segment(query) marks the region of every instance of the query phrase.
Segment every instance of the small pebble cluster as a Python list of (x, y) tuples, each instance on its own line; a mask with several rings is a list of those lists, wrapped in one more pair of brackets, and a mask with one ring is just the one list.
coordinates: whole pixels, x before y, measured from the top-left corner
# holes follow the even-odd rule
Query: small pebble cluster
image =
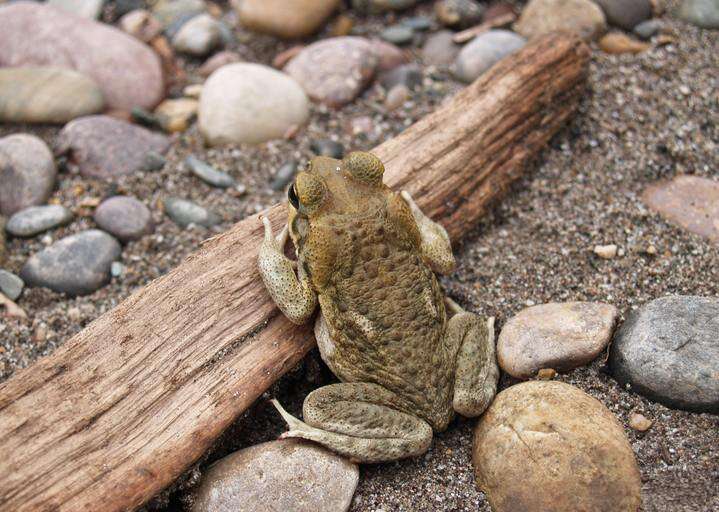
[[(46, 304), (57, 301), (74, 332), (139, 286), (167, 271), (201, 239), (279, 199), (303, 162), (314, 154), (340, 158), (351, 149), (369, 149), (439, 105), (441, 101), (535, 38), (561, 29), (575, 32), (597, 51), (615, 57), (620, 70), (634, 55), (673, 50), (681, 35), (669, 26), (701, 28), (710, 44), (719, 26), (719, 3), (715, 0), (676, 0), (668, 10), (657, 0), (536, 0), (492, 3), (469, 0), (243, 0), (229, 4), (202, 0), (52, 0), (0, 2), (0, 186), (0, 333), (24, 333), (22, 343), (38, 347), (33, 357), (52, 350), (53, 321), (33, 319)], [(468, 510), (555, 510), (637, 509), (641, 484), (635, 454), (615, 413), (577, 387), (559, 382), (606, 358), (606, 371), (623, 389), (687, 414), (719, 414), (719, 299), (681, 292), (648, 301), (625, 313), (609, 301), (533, 303), (504, 322), (497, 343), (504, 389), (475, 427), (472, 463), (486, 500), (466, 504)], [(199, 486), (182, 497), (194, 511), (260, 509), (269, 494), (275, 503), (297, 503), (297, 493), (307, 489), (303, 510), (374, 510), (372, 487), (359, 488), (358, 467), (314, 446), (293, 441), (276, 441), (239, 450), (208, 470)], [(713, 247), (719, 242), (719, 181), (706, 175), (683, 174), (680, 163), (635, 197), (646, 209)], [(591, 244), (588, 257), (598, 266), (625, 258), (625, 248), (610, 239)], [(662, 418), (636, 409), (626, 421), (638, 437), (650, 434)], [(260, 175), (249, 163), (257, 145), (267, 149), (272, 176)], [(715, 125), (701, 120), (698, 125), (679, 129), (702, 131), (719, 148)], [(684, 154), (685, 148), (668, 143), (660, 152), (672, 156)], [(678, 95), (693, 103), (691, 82), (678, 87)], [(661, 250), (650, 244), (642, 250), (647, 258), (663, 258)], [(243, 197), (243, 209), (231, 213), (228, 201)], [(181, 250), (169, 243), (167, 233), (191, 246)], [(76, 297), (104, 299), (97, 310)], [(435, 450), (452, 448), (439, 436)], [(14, 370), (2, 358), (2, 377)], [(630, 148), (635, 134), (619, 134)], [(146, 259), (153, 259), (153, 269), (142, 274)], [(154, 175), (155, 189), (142, 189)], [(174, 174), (192, 185), (180, 187)], [(271, 55), (259, 62), (254, 54)]]

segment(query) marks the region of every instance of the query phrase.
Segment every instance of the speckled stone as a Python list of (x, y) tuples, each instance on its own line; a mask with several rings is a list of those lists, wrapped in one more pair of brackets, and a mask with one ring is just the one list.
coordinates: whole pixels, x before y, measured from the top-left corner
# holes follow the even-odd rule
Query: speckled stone
[(611, 338), (619, 314), (617, 308), (608, 304), (585, 302), (569, 302), (544, 304), (526, 308), (508, 320), (500, 332), (497, 348), (498, 361), (501, 368), (512, 376), (519, 378), (531, 378), (542, 368), (552, 368), (558, 371), (567, 371), (591, 362), (604, 350)]
[(106, 24), (71, 15), (53, 7), (33, 2), (16, 2), (0, 6), (0, 67), (50, 66), (73, 69), (92, 78), (102, 89), (107, 107), (127, 111), (134, 107), (153, 108), (160, 100), (164, 93), (163, 77), (159, 56), (148, 47), (122, 31)]
[(192, 224), (207, 227), (211, 227), (219, 223), (221, 220), (217, 214), (193, 202), (181, 198), (169, 197), (163, 201), (165, 212), (173, 221), (181, 227), (185, 228)]
[(152, 231), (153, 224), (150, 210), (140, 201), (135, 198), (127, 196), (114, 196), (102, 202), (95, 211), (94, 218), (99, 227), (113, 235), (121, 241), (126, 242), (138, 239)]
[(78, 117), (99, 112), (104, 109), (104, 99), (102, 91), (95, 81), (87, 76), (72, 70), (59, 68), (35, 67), (31, 68), (0, 68), (0, 122), (53, 123), (64, 123)]
[(309, 113), (309, 102), (300, 85), (290, 77), (283, 73), (263, 65), (248, 63), (237, 63), (224, 66), (213, 73), (205, 83), (201, 94), (199, 112), (199, 127), (206, 141), (212, 145), (219, 145), (233, 143), (259, 143), (282, 137), (292, 126), (301, 125), (307, 120)]
[(0, 138), (0, 194), (0, 214), (10, 215), (30, 206), (40, 205), (48, 199), (54, 186), (57, 171), (52, 154), (44, 141), (33, 135), (19, 133)]
[(279, 37), (289, 39), (309, 36), (319, 29), (340, 4), (340, 0), (244, 0), (235, 4), (241, 23), (247, 28), (254, 31), (266, 33)]
[(280, 440), (256, 445), (236, 452), (213, 464), (205, 474), (203, 480), (195, 494), (194, 512), (272, 512), (281, 511), (304, 512), (342, 512), (348, 510), (359, 478), (358, 469), (356, 465), (315, 444), (294, 440)]
[(719, 0), (684, 0), (679, 9), (678, 15), (682, 19), (699, 27), (707, 29), (719, 29)]
[(17, 212), (8, 219), (6, 226), (7, 232), (17, 237), (31, 237), (58, 226), (68, 223), (73, 217), (73, 213), (66, 207), (59, 205), (45, 205), (43, 206), (35, 206), (29, 207)]
[(441, 67), (448, 66), (454, 61), (459, 52), (462, 47), (453, 42), (453, 32), (446, 30), (429, 35), (422, 49), (422, 59), (425, 64)]
[(530, 0), (522, 12), (519, 19), (514, 26), (514, 30), (528, 39), (532, 39), (561, 30), (565, 30), (574, 32), (587, 41), (596, 39), (606, 31), (606, 20), (603, 12), (599, 6), (590, 0)]
[(58, 135), (55, 152), (59, 155), (67, 154), (71, 162), (75, 163), (83, 176), (88, 177), (109, 179), (134, 172), (141, 168), (148, 153), (153, 152), (164, 154), (171, 142), (164, 136), (141, 127), (107, 116), (87, 116), (75, 120), (67, 124)]
[(652, 185), (646, 189), (642, 196), (643, 201), (653, 210), (659, 213), (670, 222), (699, 235), (705, 237), (714, 242), (719, 242), (719, 181), (695, 176), (677, 176), (673, 180)]
[(468, 83), (473, 81), (498, 61), (522, 48), (526, 42), (524, 38), (512, 32), (505, 30), (490, 30), (476, 37), (460, 51), (452, 68), (452, 72), (459, 80)]
[(512, 386), (499, 393), (479, 421), (474, 433), (473, 462), (478, 483), (487, 496), (493, 512), (575, 512), (579, 511), (596, 512), (612, 511), (637, 512), (641, 502), (641, 480), (634, 454), (621, 424), (599, 401), (573, 386), (555, 381), (532, 381)]
[(38, 253), (30, 257), (21, 270), (20, 276), (30, 287), (46, 287), (57, 292), (65, 293), (71, 296), (89, 294), (106, 284), (110, 278), (110, 264), (120, 256), (121, 248), (117, 240), (103, 231), (92, 229), (62, 238)]
[(306, 47), (288, 63), (284, 70), (299, 83), (311, 99), (335, 107), (339, 107), (353, 100), (369, 83), (374, 75), (378, 59), (369, 41), (361, 37), (345, 36), (321, 40)]
[(620, 383), (629, 384), (634, 391), (673, 408), (704, 412), (719, 412), (719, 299), (711, 297), (683, 296), (667, 296), (655, 300), (630, 313), (622, 326), (617, 332), (611, 345), (609, 363), (613, 374)]
[(4, 269), (0, 269), (0, 292), (13, 301), (16, 301), (20, 296), (24, 287), (24, 283), (22, 279), (16, 275)]

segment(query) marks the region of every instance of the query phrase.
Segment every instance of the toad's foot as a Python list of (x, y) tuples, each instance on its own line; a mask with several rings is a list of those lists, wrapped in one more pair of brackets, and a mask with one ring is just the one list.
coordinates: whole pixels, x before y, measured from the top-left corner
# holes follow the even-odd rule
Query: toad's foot
[(402, 191), (401, 196), (409, 206), (412, 214), (421, 234), (421, 252), (430, 265), (433, 271), (440, 274), (447, 274), (453, 271), (455, 266), (455, 260), (452, 251), (449, 237), (444, 227), (428, 218), (420, 209), (407, 191)]
[(325, 386), (309, 394), (304, 403), (303, 412), (306, 423), (296, 419), (284, 410), (276, 400), (272, 401), (291, 429), (281, 438), (295, 437), (314, 441), (353, 461), (361, 463), (373, 463), (389, 461), (415, 456), (426, 452), (430, 445), (432, 437), (432, 429), (424, 420), (396, 409), (398, 398), (393, 393), (378, 385), (370, 383), (341, 383)]
[(258, 265), (260, 274), (270, 295), (281, 311), (294, 323), (301, 324), (307, 321), (316, 308), (317, 298), (310, 285), (309, 280), (301, 267), (298, 272), (299, 276), (295, 274), (295, 266), (291, 260), (284, 255), (284, 246), (287, 240), (288, 232), (287, 225), (276, 238), (273, 236), (271, 224), (267, 217), (263, 215), (262, 220), (264, 227), (264, 239), (260, 247), (258, 258)]

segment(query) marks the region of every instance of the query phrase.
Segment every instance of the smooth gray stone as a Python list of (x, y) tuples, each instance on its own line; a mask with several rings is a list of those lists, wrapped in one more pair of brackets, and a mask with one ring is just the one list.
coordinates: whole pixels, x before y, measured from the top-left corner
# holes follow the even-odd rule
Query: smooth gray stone
[(393, 25), (385, 29), (380, 33), (380, 37), (386, 41), (394, 44), (401, 45), (407, 44), (411, 42), (414, 36), (414, 30), (410, 27), (406, 25)]
[(291, 160), (282, 165), (275, 175), (270, 185), (273, 190), (280, 190), (284, 189), (287, 184), (293, 179), (297, 169), (297, 161)]
[(719, 0), (684, 0), (679, 10), (679, 17), (682, 19), (699, 27), (707, 29), (719, 29)]
[(452, 71), (457, 78), (467, 83), (472, 82), (496, 63), (505, 57), (519, 50), (526, 42), (525, 38), (513, 32), (505, 30), (490, 30), (478, 36), (461, 49), (457, 57)]
[(174, 197), (170, 197), (164, 200), (164, 208), (166, 213), (175, 223), (184, 228), (192, 224), (208, 227), (212, 227), (220, 222), (219, 216), (213, 212), (193, 202), (179, 198)]
[(228, 174), (218, 170), (201, 160), (190, 154), (185, 161), (192, 173), (210, 185), (221, 188), (226, 188), (234, 185), (235, 183), (234, 179)]
[(135, 198), (127, 196), (114, 196), (102, 202), (96, 210), (94, 216), (95, 222), (103, 229), (124, 242), (138, 239), (152, 231), (153, 227), (151, 212), (147, 206)]
[(663, 26), (662, 21), (657, 19), (652, 19), (645, 21), (638, 24), (634, 27), (633, 31), (635, 35), (644, 40), (648, 40), (660, 30)]
[(629, 383), (636, 392), (673, 408), (702, 412), (719, 412), (719, 298), (691, 296), (667, 296), (655, 300), (632, 312), (615, 335), (610, 351), (609, 363), (614, 376), (622, 384)]
[(593, 0), (600, 6), (604, 12), (608, 23), (621, 28), (625, 30), (630, 31), (638, 24), (651, 18), (653, 13), (650, 0)]
[(5, 228), (7, 232), (16, 237), (31, 237), (48, 230), (68, 223), (73, 217), (73, 213), (66, 207), (59, 205), (46, 205), (44, 206), (35, 206), (26, 208), (12, 215), (8, 221)]
[(13, 301), (17, 300), (21, 294), (24, 287), (24, 283), (22, 279), (14, 274), (1, 268), (0, 270), (0, 292)]
[(91, 229), (61, 239), (29, 258), (21, 270), (20, 276), (30, 287), (46, 287), (54, 291), (74, 296), (92, 293), (110, 281), (110, 264), (120, 256), (121, 247), (118, 241), (109, 234), (99, 230)]
[(325, 156), (337, 159), (341, 159), (344, 155), (344, 146), (340, 143), (330, 139), (321, 139), (310, 142), (310, 148), (314, 154), (320, 156)]

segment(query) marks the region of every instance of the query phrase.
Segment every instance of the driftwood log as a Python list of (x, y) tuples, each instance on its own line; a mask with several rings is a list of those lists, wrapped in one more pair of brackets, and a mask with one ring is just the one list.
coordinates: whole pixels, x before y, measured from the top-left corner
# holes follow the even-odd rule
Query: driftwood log
[[(171, 272), (146, 286), (78, 333), (57, 350), (0, 385), (0, 511), (118, 511), (136, 508), (168, 485), (206, 451), (223, 430), (265, 390), (309, 351), (315, 342), (309, 328), (297, 328), (279, 315), (259, 279), (255, 261), (263, 230), (257, 216), (250, 217), (203, 244), (201, 248)], [(455, 240), (470, 229), (493, 201), (497, 200), (575, 110), (586, 79), (588, 50), (577, 38), (558, 34), (535, 42), (501, 62), (435, 112), (373, 150), (385, 163), (387, 184), (408, 190), (427, 214), (443, 223)], [(276, 231), (284, 224), (285, 207), (277, 205), (268, 214)]]

